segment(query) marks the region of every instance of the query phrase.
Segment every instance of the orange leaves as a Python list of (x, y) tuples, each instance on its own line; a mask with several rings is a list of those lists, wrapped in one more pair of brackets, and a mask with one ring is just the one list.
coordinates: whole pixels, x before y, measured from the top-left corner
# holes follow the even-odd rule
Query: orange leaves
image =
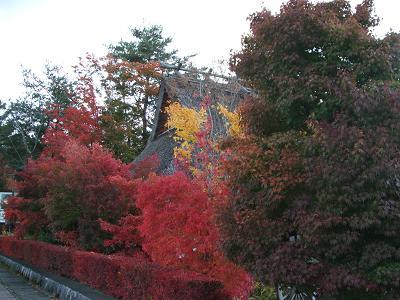
[(154, 80), (160, 78), (162, 74), (160, 67), (159, 62), (153, 61), (147, 62), (149, 63), (132, 62), (121, 60), (109, 55), (107, 62), (104, 67), (107, 73), (107, 79), (113, 82), (118, 85), (132, 85), (143, 93), (148, 96), (154, 96), (158, 94), (159, 87), (157, 82)]
[[(156, 98), (159, 92), (159, 80), (162, 74), (159, 63), (155, 61), (150, 61), (146, 63), (134, 62), (120, 59), (111, 55), (109, 55), (103, 65), (106, 75), (102, 82), (106, 95), (104, 115), (110, 116), (102, 123), (104, 131), (104, 144), (113, 152), (115, 156), (126, 162), (133, 161), (135, 157), (143, 150), (149, 136), (149, 132), (154, 115)], [(118, 130), (118, 134), (114, 133)]]

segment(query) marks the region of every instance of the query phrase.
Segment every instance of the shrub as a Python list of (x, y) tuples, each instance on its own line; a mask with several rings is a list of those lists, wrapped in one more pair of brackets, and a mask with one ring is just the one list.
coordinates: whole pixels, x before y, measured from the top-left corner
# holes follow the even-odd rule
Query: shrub
[(79, 246), (88, 249), (97, 249), (102, 246), (104, 234), (101, 230), (97, 220), (101, 218), (110, 222), (116, 222), (120, 217), (134, 209), (133, 195), (135, 190), (135, 185), (131, 178), (129, 166), (115, 159), (98, 145), (93, 145), (90, 149), (74, 140), (70, 140), (62, 148), (58, 155), (49, 157), (44, 154), (35, 161), (29, 161), (25, 170), (19, 174), (21, 179), (18, 183), (19, 196), (10, 198), (6, 207), (6, 217), (17, 222), (16, 232), (19, 237), (29, 234), (38, 239), (41, 232), (51, 232), (53, 236), (70, 245), (74, 244), (74, 237)]
[(36, 241), (24, 240), (19, 240), (12, 238), (0, 238), (0, 251), (7, 256), (25, 261), (43, 270), (48, 271), (77, 280), (81, 282), (115, 297), (125, 299), (175, 299), (180, 300), (195, 299), (223, 299), (227, 297), (221, 292), (222, 283), (203, 275), (170, 267), (166, 267), (150, 262), (146, 259), (121, 256), (108, 256), (97, 253), (80, 251)]
[(3, 254), (14, 258), (19, 259), (36, 266), (39, 268), (64, 276), (72, 276), (72, 252), (69, 248), (56, 246), (42, 242), (27, 240), (19, 240), (12, 238), (0, 238), (0, 249)]

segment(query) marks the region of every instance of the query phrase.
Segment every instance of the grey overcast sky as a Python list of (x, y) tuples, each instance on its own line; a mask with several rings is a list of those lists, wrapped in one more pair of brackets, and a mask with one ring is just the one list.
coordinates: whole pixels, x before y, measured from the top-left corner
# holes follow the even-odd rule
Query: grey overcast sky
[[(248, 31), (249, 24), (246, 19), (248, 15), (264, 6), (274, 12), (278, 11), (282, 1), (278, 0), (185, 0), (34, 0), (0, 0), (0, 99), (14, 98), (21, 93), (20, 83), (22, 66), (41, 72), (45, 63), (49, 62), (63, 66), (69, 72), (69, 67), (77, 62), (77, 58), (88, 52), (98, 55), (105, 54), (105, 45), (130, 37), (128, 27), (158, 24), (163, 26), (165, 34), (173, 38), (173, 46), (183, 55), (198, 53), (194, 61), (199, 66), (213, 66), (219, 60), (228, 58), (231, 49), (239, 49), (242, 35)], [(390, 29), (400, 32), (400, 23), (398, 15), (400, 11), (400, 0), (375, 0), (376, 12), (382, 19), (380, 27), (376, 29), (376, 34), (382, 35)], [(354, 6), (363, 0), (351, 0)]]

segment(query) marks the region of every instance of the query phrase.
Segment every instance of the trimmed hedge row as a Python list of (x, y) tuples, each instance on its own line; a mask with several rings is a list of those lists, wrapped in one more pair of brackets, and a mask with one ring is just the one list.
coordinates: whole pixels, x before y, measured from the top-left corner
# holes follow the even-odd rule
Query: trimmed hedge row
[(3, 237), (0, 241), (0, 250), (4, 255), (27, 262), (41, 269), (63, 276), (71, 278), (88, 285), (114, 297), (125, 299), (198, 299), (226, 299), (222, 292), (222, 284), (219, 282), (197, 273), (161, 266), (143, 259), (120, 256), (111, 256), (90, 252), (78, 251), (41, 242), (28, 240), (18, 240), (13, 238)]

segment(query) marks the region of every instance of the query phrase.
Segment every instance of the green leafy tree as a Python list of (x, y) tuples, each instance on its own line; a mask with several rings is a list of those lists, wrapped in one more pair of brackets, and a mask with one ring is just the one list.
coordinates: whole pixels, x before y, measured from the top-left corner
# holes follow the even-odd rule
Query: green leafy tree
[(9, 167), (7, 165), (2, 157), (0, 155), (0, 191), (6, 191), (10, 189), (9, 184), (9, 183), (13, 176), (13, 170)]
[(147, 63), (151, 61), (178, 62), (181, 60), (177, 57), (177, 50), (168, 50), (172, 41), (172, 38), (164, 36), (162, 27), (159, 24), (147, 27), (139, 28), (131, 28), (130, 31), (133, 41), (120, 41), (118, 44), (109, 46), (110, 51), (113, 56), (128, 62), (134, 62)]
[(152, 120), (154, 113), (156, 98), (159, 92), (159, 79), (161, 75), (161, 71), (157, 62), (141, 63), (123, 61), (110, 57), (105, 68), (108, 75), (104, 82), (106, 87), (107, 97), (105, 104), (105, 109), (103, 115), (103, 127), (105, 131), (105, 138), (104, 143), (113, 152), (115, 156), (126, 162), (132, 161), (136, 155), (140, 153), (143, 149), (147, 141), (152, 124)]
[(224, 249), (229, 257), (246, 268), (260, 281), (274, 285), (302, 287), (306, 291), (318, 290), (322, 294), (336, 295), (340, 299), (398, 299), (400, 292), (400, 244), (397, 234), (400, 230), (399, 155), (400, 106), (399, 65), (400, 34), (392, 33), (382, 39), (372, 34), (372, 29), (378, 22), (373, 13), (373, 1), (365, 0), (352, 11), (349, 1), (339, 0), (314, 4), (306, 0), (289, 0), (275, 16), (265, 9), (251, 17), (251, 32), (243, 40), (242, 50), (232, 56), (231, 65), (238, 75), (259, 92), (259, 98), (247, 102), (241, 112), (248, 135), (228, 142), (230, 157), (225, 166), (230, 187), (234, 193), (219, 215)]
[(47, 65), (45, 67), (44, 78), (39, 77), (30, 70), (23, 70), (23, 85), (25, 89), (25, 95), (16, 99), (0, 104), (0, 151), (6, 163), (11, 167), (15, 169), (22, 169), (28, 158), (36, 158), (41, 153), (43, 146), (41, 139), (50, 122), (49, 118), (45, 111), (57, 106), (61, 112), (65, 107), (70, 106), (73, 93), (73, 88), (74, 84), (61, 71), (60, 67)]
[(106, 134), (106, 144), (116, 156), (126, 162), (132, 161), (137, 154), (141, 152), (146, 144), (152, 125), (159, 87), (159, 82), (161, 75), (160, 62), (164, 62), (177, 65), (184, 65), (189, 58), (179, 58), (176, 50), (169, 50), (172, 38), (164, 37), (161, 25), (131, 29), (132, 41), (121, 41), (115, 45), (109, 46), (110, 54), (105, 65), (107, 76), (103, 82), (106, 90), (106, 96), (104, 116), (105, 116), (104, 126)]

